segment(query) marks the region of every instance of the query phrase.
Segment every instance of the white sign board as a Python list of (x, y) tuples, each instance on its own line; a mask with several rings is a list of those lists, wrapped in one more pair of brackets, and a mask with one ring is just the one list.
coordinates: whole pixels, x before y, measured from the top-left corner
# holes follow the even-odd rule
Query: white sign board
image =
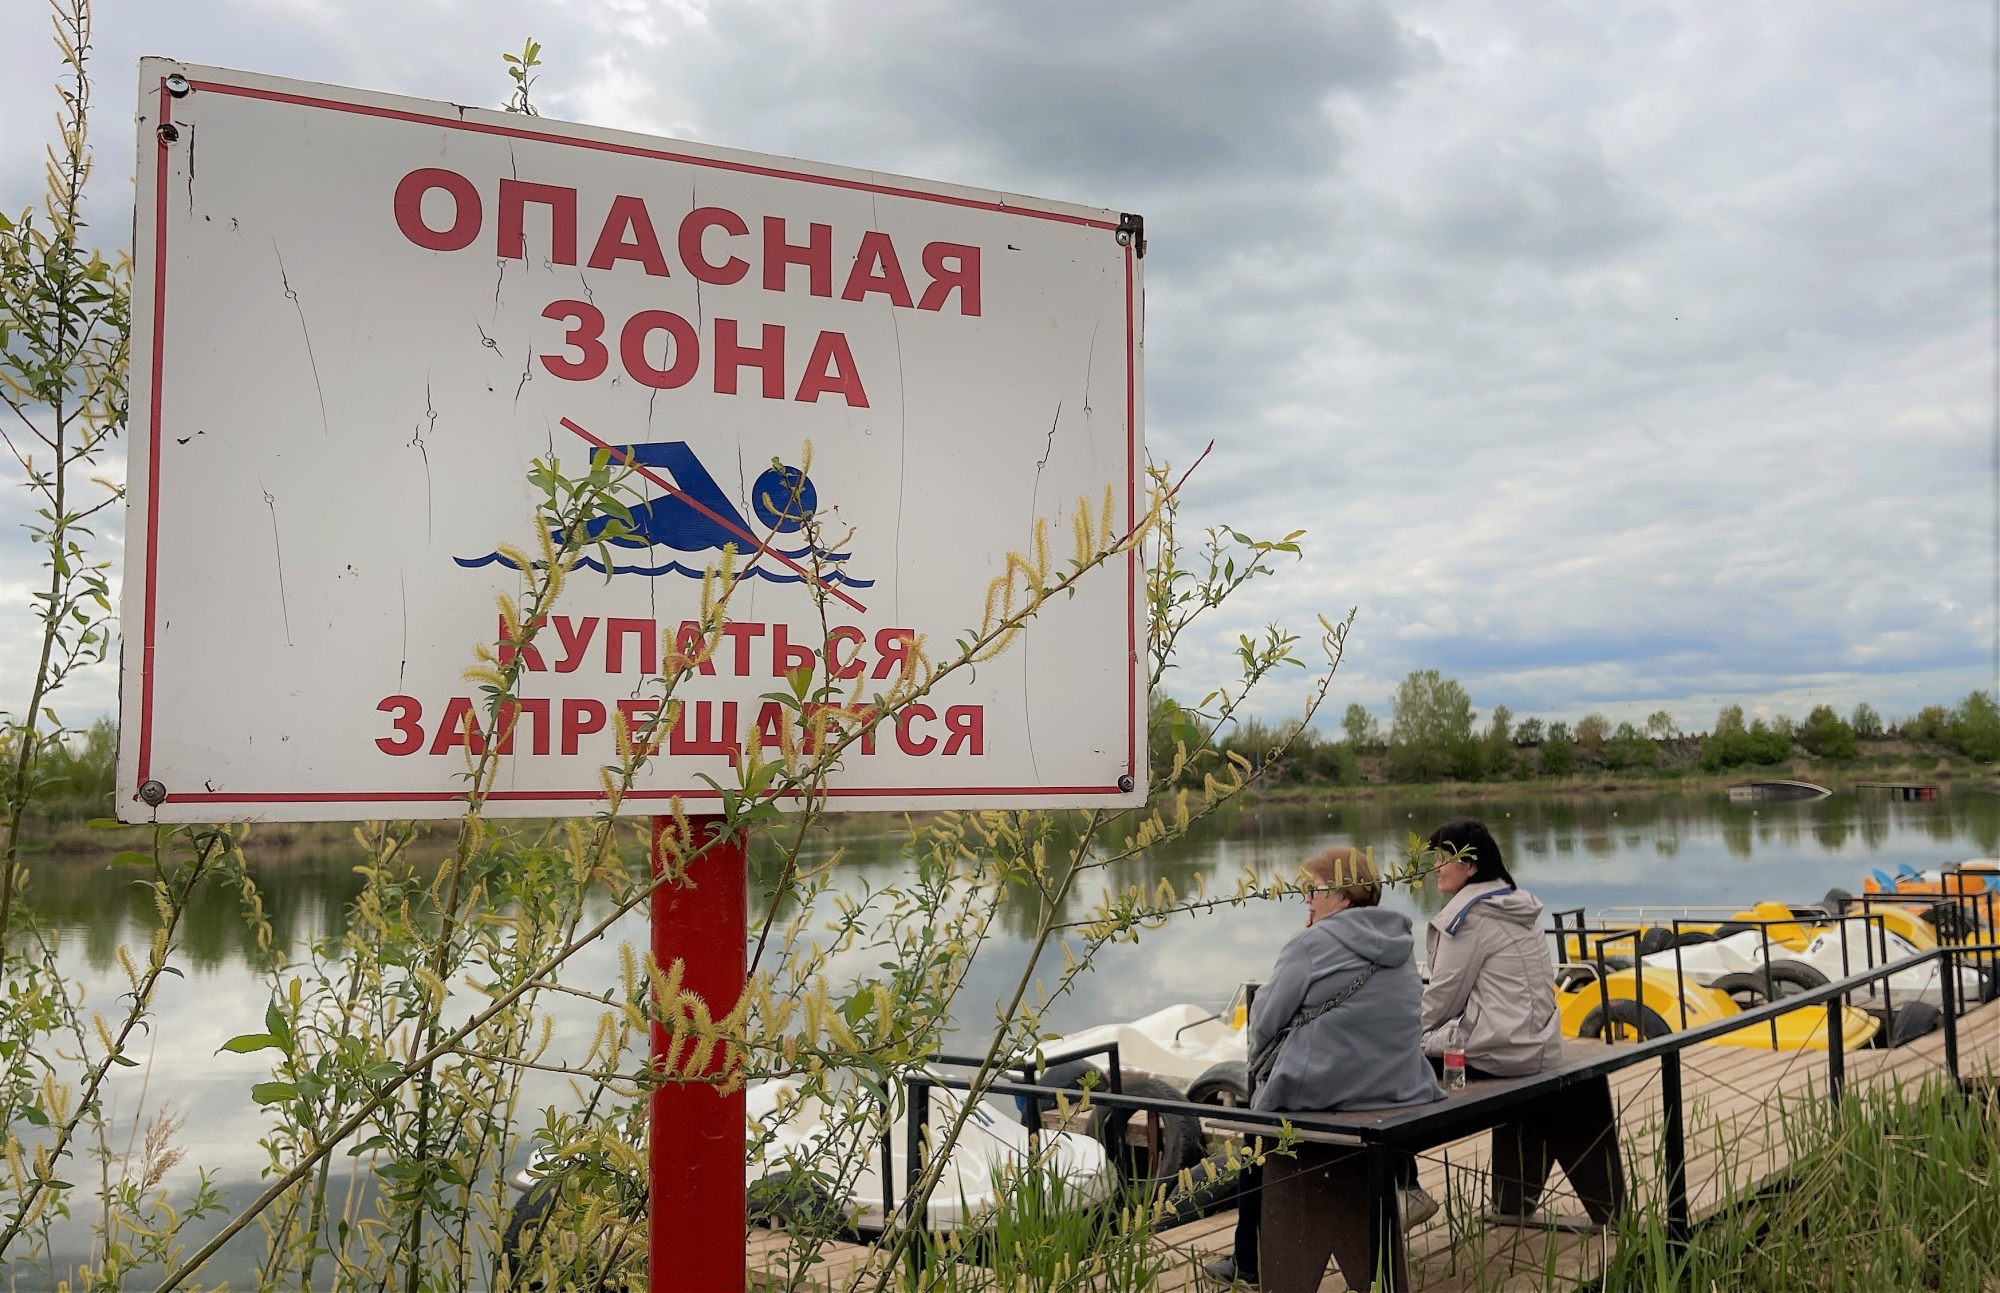
[[(496, 592), (520, 587), (498, 546), (536, 547), (531, 460), (552, 457), (574, 475), (598, 443), (632, 453), (643, 469), (642, 535), (613, 549), (613, 573), (576, 572), (530, 658), (512, 750), (488, 811), (529, 817), (601, 808), (600, 768), (614, 761), (615, 711), (644, 721), (662, 637), (698, 615), (700, 577), (726, 543), (767, 536), (774, 461), (796, 471), (810, 443), (809, 493), (842, 555), (827, 626), (801, 576), (805, 535), (781, 533), (737, 594), (713, 669), (683, 684), (681, 724), (626, 806), (656, 812), (676, 793), (696, 812), (732, 779), (730, 751), (779, 739), (766, 696), (811, 652), (831, 651), (835, 669), (889, 679), (913, 634), (940, 660), (981, 620), (987, 586), (1045, 516), (1059, 562), (1078, 498), (1112, 492), (1121, 533), (1143, 504), (1141, 240), (1108, 211), (493, 112), (149, 59), (142, 63), (119, 801), (128, 820), (441, 818), (460, 811), (475, 642), (497, 643)], [(1146, 780), (1143, 573), (1134, 554), (1092, 573), (1001, 657), (955, 676), (844, 759), (830, 795), (839, 810), (1142, 803)]]

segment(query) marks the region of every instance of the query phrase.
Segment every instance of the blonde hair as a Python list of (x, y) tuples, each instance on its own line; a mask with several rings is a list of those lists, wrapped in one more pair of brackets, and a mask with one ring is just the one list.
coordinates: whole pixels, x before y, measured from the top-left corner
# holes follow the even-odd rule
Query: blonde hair
[(1341, 893), (1353, 907), (1370, 907), (1378, 905), (1381, 897), (1382, 885), (1379, 873), (1367, 855), (1351, 847), (1335, 846), (1306, 858), (1301, 867), (1321, 885)]

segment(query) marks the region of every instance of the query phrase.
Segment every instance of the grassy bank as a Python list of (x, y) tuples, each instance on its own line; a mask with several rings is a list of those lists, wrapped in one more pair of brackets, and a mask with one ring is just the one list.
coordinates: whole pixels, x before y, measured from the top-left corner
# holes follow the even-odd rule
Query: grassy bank
[(2000, 1190), (1993, 1189), (1993, 1173), (2000, 1164), (2000, 1126), (1990, 1077), (1969, 1099), (1940, 1081), (1916, 1089), (1868, 1090), (1834, 1105), (1821, 1100), (1785, 1109), (1780, 1115), (1793, 1166), (1778, 1180), (1740, 1187), (1681, 1250), (1669, 1243), (1663, 1211), (1650, 1201), (1619, 1232), (1600, 1289), (1818, 1290), (1822, 1292), (1930, 1289), (1984, 1293), (2000, 1285)]

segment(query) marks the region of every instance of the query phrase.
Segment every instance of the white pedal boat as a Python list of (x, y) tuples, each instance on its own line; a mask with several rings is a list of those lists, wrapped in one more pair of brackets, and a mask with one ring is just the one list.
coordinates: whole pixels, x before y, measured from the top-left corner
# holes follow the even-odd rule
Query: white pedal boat
[[(1919, 949), (1894, 932), (1866, 929), (1850, 921), (1815, 933), (1801, 952), (1771, 941), (1769, 961), (1779, 995), (1830, 982), (1917, 954)], [(1764, 938), (1752, 929), (1707, 942), (1684, 945), (1678, 951), (1678, 968), (1686, 977), (1706, 987), (1730, 976), (1749, 975), (1761, 982), (1764, 971)], [(1888, 976), (1888, 996), (1895, 1003), (1919, 1000), (1936, 1007), (1942, 1004), (1941, 966), (1936, 962)], [(1960, 1001), (1980, 1001), (1986, 988), (1983, 974), (1974, 968), (1961, 966), (1956, 974)], [(1677, 967), (1676, 951), (1670, 950), (1641, 957), (1648, 974), (1656, 969), (1672, 975)], [(1807, 967), (1813, 974), (1800, 974), (1790, 967)], [(1820, 984), (1808, 982), (1816, 974)]]
[[(995, 1204), (995, 1182), (1002, 1169), (1018, 1169), (1031, 1161), (1030, 1133), (1017, 1118), (1009, 1117), (991, 1102), (976, 1104), (950, 1156), (942, 1180), (928, 1201), (926, 1224), (931, 1231), (976, 1227)], [(749, 1124), (774, 1134), (746, 1166), (746, 1183), (753, 1185), (768, 1175), (786, 1171), (788, 1152), (798, 1161), (809, 1161), (828, 1133), (825, 1105), (817, 1099), (797, 1100), (787, 1095), (802, 1086), (796, 1078), (753, 1083), (745, 1090)], [(1060, 1178), (1070, 1201), (1086, 1206), (1109, 1200), (1119, 1187), (1116, 1167), (1098, 1141), (1087, 1134), (1045, 1131), (1039, 1135), (1041, 1158)], [(880, 1137), (854, 1149), (863, 1162), (852, 1178), (847, 1203), (853, 1229), (879, 1232), (884, 1226)], [(894, 1196), (900, 1212), (907, 1179), (907, 1114), (890, 1128), (890, 1166)], [(934, 1086), (930, 1091), (929, 1125), (940, 1138), (956, 1118), (964, 1093)]]
[[(1176, 1004), (1130, 1022), (1101, 1025), (1073, 1033), (1043, 1045), (1043, 1053), (1051, 1056), (1117, 1043), (1121, 1067), (1159, 1076), (1183, 1091), (1218, 1063), (1247, 1060), (1244, 1023), (1247, 1013), (1244, 1003), (1249, 985), (1244, 985), (1219, 1013), (1194, 1004)], [(1101, 1053), (1085, 1061), (1102, 1070), (1105, 1058)]]

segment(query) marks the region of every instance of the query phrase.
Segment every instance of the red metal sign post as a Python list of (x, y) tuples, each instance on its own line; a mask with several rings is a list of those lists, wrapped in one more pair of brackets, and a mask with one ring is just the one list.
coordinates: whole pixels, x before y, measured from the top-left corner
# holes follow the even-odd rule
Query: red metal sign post
[[(652, 1094), (649, 1157), (649, 1293), (744, 1293), (746, 1273), (745, 1166), (746, 1115), (743, 1090), (724, 1097), (708, 1085), (666, 1085)], [(718, 840), (690, 867), (684, 883), (661, 887), (652, 898), (652, 952), (663, 969), (679, 958), (684, 964), (683, 988), (701, 996), (718, 1018), (734, 1007), (745, 982), (746, 851), (741, 835)], [(690, 852), (724, 833), (722, 817), (687, 818), (691, 839), (680, 842)], [(662, 867), (662, 840), (678, 830), (672, 817), (653, 818), (652, 865), (656, 876)], [(652, 1033), (653, 1055), (662, 1056), (667, 1043), (666, 1031), (656, 1024)], [(723, 1057), (720, 1047), (710, 1065), (719, 1070)]]

